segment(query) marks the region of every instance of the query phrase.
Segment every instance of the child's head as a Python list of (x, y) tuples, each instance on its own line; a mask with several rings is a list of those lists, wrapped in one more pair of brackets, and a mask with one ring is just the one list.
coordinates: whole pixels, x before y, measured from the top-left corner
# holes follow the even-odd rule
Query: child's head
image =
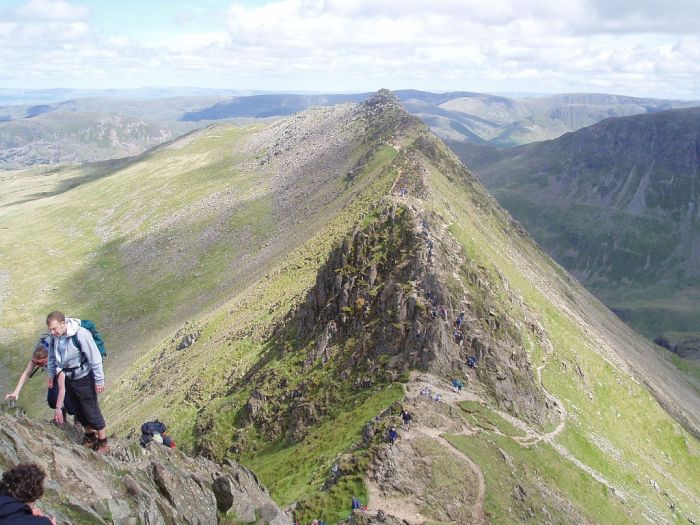
[(45, 473), (42, 468), (35, 464), (20, 464), (15, 467), (4, 472), (0, 481), (0, 494), (12, 497), (21, 502), (26, 504), (33, 503), (38, 500), (43, 496), (44, 490), (43, 484), (45, 477)]

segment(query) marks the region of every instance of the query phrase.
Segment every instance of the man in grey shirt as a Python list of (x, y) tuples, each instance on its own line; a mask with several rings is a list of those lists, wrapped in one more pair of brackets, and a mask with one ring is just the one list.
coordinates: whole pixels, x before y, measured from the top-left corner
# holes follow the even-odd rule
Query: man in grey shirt
[(97, 395), (105, 390), (102, 357), (90, 331), (82, 327), (79, 319), (66, 318), (62, 312), (54, 311), (47, 316), (47, 327), (52, 336), (48, 359), (48, 384), (50, 389), (53, 385), (54, 378), (58, 372), (63, 371), (65, 376), (66, 397), (75, 407), (77, 420), (83, 425), (85, 432), (82, 442), (83, 445), (105, 455), (109, 450), (105, 429), (106, 425), (99, 407)]

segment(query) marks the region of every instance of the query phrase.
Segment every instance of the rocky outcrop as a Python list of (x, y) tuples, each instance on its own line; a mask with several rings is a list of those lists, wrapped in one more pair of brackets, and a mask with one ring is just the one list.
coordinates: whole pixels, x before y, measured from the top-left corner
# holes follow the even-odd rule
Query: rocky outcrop
[(78, 435), (69, 424), (64, 429), (32, 420), (12, 410), (0, 412), (0, 466), (5, 469), (21, 462), (37, 462), (47, 473), (45, 497), (37, 504), (45, 513), (55, 517), (59, 524), (192, 524), (209, 525), (219, 523), (225, 518), (227, 523), (268, 523), (274, 525), (290, 524), (291, 520), (281, 511), (252, 472), (230, 461), (221, 466), (203, 458), (193, 458), (153, 442), (144, 449), (136, 442), (110, 440), (111, 453), (102, 457), (77, 444)]

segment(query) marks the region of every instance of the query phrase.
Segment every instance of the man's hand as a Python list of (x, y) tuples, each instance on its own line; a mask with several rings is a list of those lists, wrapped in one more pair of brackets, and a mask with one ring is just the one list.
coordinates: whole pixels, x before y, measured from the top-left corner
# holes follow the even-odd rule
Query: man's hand
[(105, 386), (103, 385), (96, 385), (95, 388), (96, 393), (99, 394), (105, 391)]
[(53, 388), (54, 382), (54, 380), (53, 376), (49, 376), (47, 380), (47, 384), (49, 389)]
[(18, 393), (14, 392), (10, 393), (5, 395), (5, 400), (11, 400), (11, 399), (15, 401), (18, 399)]
[(64, 422), (63, 412), (61, 408), (55, 408), (54, 420), (57, 424), (62, 425)]

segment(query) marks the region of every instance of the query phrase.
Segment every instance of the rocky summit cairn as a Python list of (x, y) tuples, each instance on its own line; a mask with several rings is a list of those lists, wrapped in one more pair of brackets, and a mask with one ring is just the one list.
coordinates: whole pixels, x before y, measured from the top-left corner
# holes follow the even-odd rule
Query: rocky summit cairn
[(153, 442), (143, 449), (138, 441), (111, 440), (112, 452), (109, 456), (100, 456), (77, 444), (77, 434), (68, 423), (64, 429), (29, 419), (17, 411), (3, 408), (0, 412), (0, 467), (5, 470), (19, 463), (36, 463), (46, 470), (45, 495), (36, 505), (45, 513), (54, 517), (58, 524), (150, 524), (181, 523), (208, 525), (218, 523), (267, 523), (275, 525), (285, 525), (292, 522), (277, 506), (252, 472), (230, 461), (218, 465), (201, 457), (195, 458)]

